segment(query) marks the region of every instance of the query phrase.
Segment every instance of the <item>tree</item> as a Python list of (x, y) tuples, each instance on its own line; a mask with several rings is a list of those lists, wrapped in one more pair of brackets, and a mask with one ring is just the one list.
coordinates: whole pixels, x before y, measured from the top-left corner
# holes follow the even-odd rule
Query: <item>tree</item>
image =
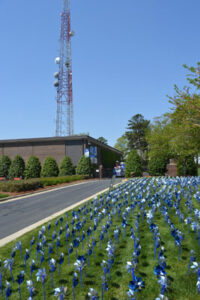
[(183, 176), (187, 175), (192, 176), (196, 176), (197, 174), (197, 167), (195, 163), (194, 158), (193, 156), (188, 156), (186, 157), (179, 157), (178, 160), (177, 164), (178, 174), (179, 176)]
[(126, 162), (125, 169), (125, 176), (127, 177), (136, 176), (141, 176), (142, 174), (142, 169), (140, 156), (138, 154), (136, 150), (132, 150), (128, 155)]
[(90, 177), (92, 169), (91, 162), (89, 157), (85, 157), (84, 154), (80, 159), (77, 165), (76, 173), (79, 175), (89, 175)]
[(149, 120), (145, 120), (143, 116), (140, 114), (135, 114), (128, 122), (128, 128), (127, 126), (128, 131), (126, 132), (126, 136), (128, 140), (128, 145), (130, 150), (135, 149), (139, 151), (141, 155), (144, 154), (145, 151), (147, 151), (147, 148), (148, 144), (146, 140), (145, 133), (148, 130), (150, 122)]
[(25, 169), (25, 177), (28, 178), (38, 178), (40, 177), (41, 169), (41, 164), (38, 158), (34, 156), (30, 156), (26, 164)]
[(41, 177), (54, 177), (58, 176), (59, 171), (58, 166), (56, 161), (53, 157), (49, 156), (48, 158), (47, 156), (43, 164), (41, 172)]
[(161, 151), (159, 156), (157, 156), (151, 157), (150, 162), (149, 160), (148, 170), (150, 175), (155, 176), (164, 176), (166, 172), (166, 168), (168, 161), (168, 157), (165, 157)]
[(22, 178), (24, 176), (25, 164), (24, 160), (23, 159), (20, 155), (16, 155), (12, 162), (11, 163), (9, 171), (9, 178), (12, 179), (16, 177), (18, 178)]
[(105, 138), (101, 136), (101, 138), (100, 136), (97, 140), (101, 142), (101, 143), (108, 144), (107, 138), (106, 140)]
[(4, 155), (0, 156), (0, 177), (4, 177), (6, 178), (8, 177), (9, 169), (11, 164), (11, 160), (7, 155)]
[(126, 159), (129, 151), (128, 146), (128, 140), (126, 136), (127, 135), (122, 135), (122, 136), (118, 138), (114, 146), (114, 148), (115, 148), (122, 152), (123, 154), (124, 159)]
[(75, 174), (75, 169), (73, 165), (70, 157), (66, 156), (65, 156), (62, 161), (60, 165), (59, 177), (60, 176), (66, 176)]

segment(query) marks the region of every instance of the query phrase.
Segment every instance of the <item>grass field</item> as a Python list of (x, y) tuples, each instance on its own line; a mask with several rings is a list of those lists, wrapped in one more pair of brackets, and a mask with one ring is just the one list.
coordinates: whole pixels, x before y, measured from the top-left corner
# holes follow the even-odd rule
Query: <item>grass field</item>
[[(102, 283), (104, 283), (103, 287), (108, 286), (108, 290), (103, 290), (103, 299), (116, 300), (124, 300), (128, 298), (127, 292), (133, 292), (128, 299), (143, 299), (154, 300), (161, 293), (170, 300), (195, 300), (200, 299), (200, 294), (197, 293), (197, 272), (193, 273), (191, 268), (187, 276), (190, 257), (190, 251), (194, 250), (195, 261), (200, 262), (200, 228), (199, 224), (200, 216), (200, 196), (198, 192), (200, 181), (200, 177), (168, 179), (164, 178), (149, 178), (133, 179), (122, 184), (117, 188), (104, 194), (58, 219), (51, 222), (51, 226), (48, 231), (48, 224), (44, 224), (46, 229), (39, 228), (21, 237), (22, 247), (22, 259), (20, 250), (15, 249), (14, 263), (12, 265), (13, 283), (9, 269), (4, 267), (5, 260), (11, 258), (11, 253), (17, 241), (11, 243), (0, 249), (2, 288), (3, 295), (0, 299), (5, 299), (6, 279), (10, 283), (12, 291), (10, 299), (19, 299), (19, 286), (16, 279), (20, 272), (25, 269), (25, 249), (30, 250), (30, 243), (33, 236), (35, 237), (35, 242), (32, 246), (30, 256), (27, 260), (27, 270), (21, 286), (21, 299), (27, 299), (30, 295), (26, 282), (31, 279), (30, 265), (34, 259), (37, 267), (32, 276), (34, 288), (32, 299), (43, 299), (43, 282), (36, 282), (36, 275), (40, 266), (40, 257), (45, 256), (40, 268), (46, 268), (45, 291), (45, 299), (55, 299), (54, 288), (61, 287), (67, 287), (67, 293), (63, 299), (73, 299), (73, 278), (75, 270), (76, 254), (75, 245), (77, 241), (77, 256), (83, 255), (86, 260), (85, 266), (81, 272), (77, 271), (78, 283), (75, 289), (75, 299), (79, 300), (90, 299), (99, 299), (95, 297), (88, 298), (89, 288), (94, 288), (102, 300)], [(166, 273), (164, 284), (158, 282), (161, 276), (156, 276), (154, 272), (156, 266), (161, 266), (163, 259), (166, 264), (163, 269)], [(50, 258), (56, 259), (56, 270), (51, 273), (49, 263)], [(61, 265), (60, 276), (59, 275), (59, 258), (62, 251), (64, 255), (64, 261)], [(132, 262), (131, 270), (137, 278), (132, 277), (132, 273), (127, 271), (127, 262)], [(38, 262), (36, 249), (39, 242), (43, 245), (38, 253)], [(70, 243), (73, 243), (73, 252), (68, 257)], [(53, 253), (47, 254), (51, 244), (53, 244)], [(144, 287), (140, 289), (139, 284), (144, 280)], [(188, 217), (191, 224), (187, 225), (185, 221)], [(107, 262), (106, 266), (102, 267), (103, 259)], [(56, 238), (52, 241), (52, 236), (56, 232)], [(81, 240), (86, 232), (82, 247)], [(57, 241), (60, 232), (60, 246)], [(52, 274), (53, 276), (53, 289), (52, 285)]]

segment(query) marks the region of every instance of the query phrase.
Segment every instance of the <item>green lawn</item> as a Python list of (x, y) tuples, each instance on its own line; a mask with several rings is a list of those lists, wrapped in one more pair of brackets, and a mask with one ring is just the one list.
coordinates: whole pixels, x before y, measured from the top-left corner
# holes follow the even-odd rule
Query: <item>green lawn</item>
[[(162, 194), (163, 184), (159, 185), (158, 181), (149, 179), (134, 179), (123, 184), (110, 193), (106, 193), (93, 202), (89, 201), (88, 204), (78, 207), (74, 210), (82, 223), (85, 217), (86, 222), (84, 228), (86, 236), (83, 251), (81, 243), (78, 248), (78, 255), (83, 255), (87, 260), (87, 231), (90, 225), (90, 212), (92, 216), (91, 225), (93, 229), (95, 218), (98, 224), (94, 233), (94, 237), (96, 241), (95, 252), (95, 258), (93, 252), (89, 257), (89, 262), (82, 273), (83, 281), (83, 288), (81, 288), (80, 276), (78, 271), (79, 282), (75, 289), (75, 299), (81, 300), (88, 299), (89, 288), (94, 288), (98, 293), (101, 300), (101, 287), (103, 272), (101, 265), (102, 260), (108, 261), (106, 248), (109, 238), (115, 243), (114, 231), (118, 226), (121, 230), (119, 241), (115, 246), (114, 257), (114, 262), (111, 269), (111, 280), (108, 273), (106, 275), (108, 286), (108, 291), (104, 291), (104, 299), (117, 300), (115, 299), (123, 300), (127, 299), (127, 292), (129, 289), (129, 283), (132, 279), (131, 274), (127, 272), (126, 267), (127, 261), (132, 261), (132, 254), (134, 250), (134, 242), (131, 238), (131, 226), (133, 228), (141, 246), (141, 251), (138, 257), (138, 264), (135, 270), (135, 275), (142, 278), (145, 283), (145, 287), (142, 290), (135, 293), (135, 299), (143, 299), (154, 300), (160, 293), (162, 287), (158, 284), (158, 280), (153, 270), (158, 263), (158, 255), (160, 248), (156, 250), (156, 257), (154, 261), (154, 243), (147, 219), (143, 213), (149, 211), (153, 202), (157, 203), (161, 201), (161, 206), (166, 205), (165, 201), (167, 194), (171, 190), (165, 190)], [(164, 253), (166, 260), (166, 269), (168, 281), (168, 286), (165, 294), (169, 300), (195, 300), (200, 299), (196, 288), (197, 274), (190, 271), (189, 277), (187, 274), (190, 256), (190, 250), (194, 249), (198, 263), (200, 259), (200, 247), (193, 231), (188, 232), (188, 227), (181, 222), (175, 214), (175, 208), (168, 209), (169, 218), (176, 228), (181, 230), (184, 235), (181, 248), (181, 258), (179, 262), (178, 256), (179, 250), (175, 245), (174, 239), (171, 235), (169, 225), (167, 225), (161, 212), (157, 206), (154, 216), (153, 223), (157, 225), (159, 229), (161, 244), (165, 248)], [(59, 278), (59, 272), (58, 257), (56, 251), (56, 239), (54, 242), (54, 252), (50, 257), (57, 260), (57, 268), (53, 275), (53, 282), (54, 288), (67, 285), (68, 291), (65, 299), (73, 299), (72, 282), (75, 269), (74, 264), (76, 260), (76, 253), (75, 248), (70, 256), (70, 264), (68, 264), (68, 251), (66, 250), (65, 233), (65, 226), (68, 221), (70, 232), (70, 238), (67, 245), (72, 241), (72, 227), (77, 224), (77, 219), (74, 219), (75, 223), (72, 226), (72, 212), (68, 212), (68, 219), (64, 214), (63, 231), (61, 235), (61, 245), (59, 248), (59, 255), (62, 251), (65, 256), (64, 262), (61, 266), (61, 274)], [(8, 299), (19, 299), (18, 286), (16, 280), (17, 276), (21, 270), (25, 270), (24, 260), (21, 261), (20, 251), (18, 249), (14, 258), (13, 272), (14, 284), (12, 282), (9, 270), (3, 270), (3, 288), (5, 288), (5, 279), (11, 283), (12, 291), (12, 296)], [(48, 245), (51, 241), (52, 234), (55, 229), (55, 220), (51, 222), (51, 227), (48, 238), (47, 225), (45, 223), (46, 229), (47, 244), (45, 247), (45, 260), (42, 264), (42, 268), (45, 267), (47, 274), (45, 286), (46, 299), (55, 299), (54, 291), (51, 287), (51, 276), (48, 261)], [(26, 287), (26, 281), (30, 279), (30, 264), (32, 259), (36, 260), (36, 242), (32, 247), (31, 255), (27, 262), (27, 271), (24, 281), (21, 286), (22, 294), (22, 299), (27, 299), (30, 295)], [(38, 230), (42, 229), (39, 228), (18, 239), (22, 242), (22, 252), (24, 257), (26, 248), (30, 249), (30, 241), (34, 235), (37, 242)], [(33, 274), (33, 278), (35, 289), (33, 299), (43, 299), (42, 282), (36, 282), (36, 274), (39, 267), (39, 262), (36, 262), (37, 269)], [(183, 213), (185, 218), (189, 215), (186, 211), (187, 192), (191, 194), (194, 193), (194, 189), (188, 190), (187, 185), (182, 192), (179, 210)], [(0, 257), (3, 267), (3, 262), (6, 258), (10, 258), (10, 254), (17, 241), (15, 241), (0, 249)], [(101, 216), (97, 217), (100, 211), (102, 214), (102, 226), (110, 223), (110, 227), (105, 234), (105, 242), (102, 241), (100, 251), (99, 235), (101, 231)], [(130, 216), (127, 212), (127, 224), (124, 238), (122, 226), (122, 216), (127, 207), (131, 207)], [(194, 207), (200, 209), (199, 203), (192, 197)], [(76, 232), (76, 237), (81, 237), (82, 233), (82, 229)], [(58, 235), (59, 229), (61, 225), (60, 220), (56, 230)], [(146, 203), (142, 204), (140, 199), (146, 199)], [(92, 244), (92, 234), (89, 239), (90, 246)], [(175, 201), (173, 186), (171, 192)], [(108, 208), (104, 215), (103, 208)], [(139, 220), (139, 227), (136, 226), (137, 220)], [(176, 185), (178, 190), (182, 188), (178, 185)], [(194, 218), (193, 210), (190, 214)]]
[(7, 194), (0, 194), (0, 199), (6, 198), (10, 196)]

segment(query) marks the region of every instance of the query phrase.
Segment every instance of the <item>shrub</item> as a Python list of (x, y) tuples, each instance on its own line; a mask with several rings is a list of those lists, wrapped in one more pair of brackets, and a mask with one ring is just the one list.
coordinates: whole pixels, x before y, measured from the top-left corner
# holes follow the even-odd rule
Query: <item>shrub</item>
[(43, 186), (48, 186), (55, 185), (63, 183), (68, 183), (79, 180), (85, 179), (85, 176), (81, 175), (71, 175), (73, 176), (57, 177), (53, 177), (47, 178), (49, 177), (44, 178), (40, 178), (41, 181)]
[(179, 157), (178, 159), (177, 166), (178, 172), (178, 176), (186, 176), (184, 175), (196, 176), (197, 174), (197, 167), (195, 163), (194, 158), (193, 156), (189, 156), (185, 157)]
[(9, 170), (11, 163), (11, 162), (10, 158), (6, 155), (2, 155), (1, 157), (0, 155), (0, 177), (6, 177), (7, 179), (9, 171)]
[(77, 165), (76, 173), (79, 175), (91, 175), (91, 172), (92, 168), (90, 158), (86, 157), (83, 155), (80, 159)]
[(41, 183), (40, 179), (28, 179), (30, 180), (13, 181), (9, 181), (0, 183), (0, 190), (3, 192), (20, 192), (32, 190), (39, 189), (37, 188), (43, 187), (42, 183)]
[(166, 167), (168, 162), (168, 158), (163, 156), (154, 156), (156, 157), (152, 157), (149, 162), (148, 167), (149, 174), (153, 176), (161, 176), (165, 175), (166, 171)]
[(58, 176), (59, 171), (58, 166), (56, 161), (52, 156), (51, 158), (50, 156), (46, 158), (43, 164), (41, 172), (41, 177), (54, 177)]
[(66, 156), (65, 156), (60, 165), (59, 177), (60, 176), (66, 176), (75, 174), (75, 169), (73, 165), (70, 157)]
[(132, 150), (129, 154), (126, 161), (125, 168), (125, 175), (126, 177), (137, 176), (141, 176), (142, 174), (142, 169), (141, 160), (136, 150)]
[(27, 162), (25, 167), (25, 171), (24, 173), (26, 178), (39, 178), (40, 176), (41, 169), (41, 165), (39, 160), (38, 158), (34, 156), (30, 156)]
[(22, 177), (24, 176), (25, 164), (24, 160), (23, 159), (20, 155), (16, 155), (12, 162), (11, 163), (9, 171), (9, 178), (12, 179), (15, 177)]

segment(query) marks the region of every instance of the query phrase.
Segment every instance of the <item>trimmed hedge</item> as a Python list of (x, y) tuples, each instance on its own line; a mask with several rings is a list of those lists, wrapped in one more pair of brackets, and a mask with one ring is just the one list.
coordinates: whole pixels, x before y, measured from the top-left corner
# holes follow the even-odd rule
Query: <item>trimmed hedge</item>
[(4, 177), (6, 178), (8, 177), (9, 169), (11, 164), (11, 160), (7, 155), (4, 155), (0, 156), (0, 177)]
[(69, 156), (65, 156), (61, 162), (60, 167), (59, 176), (65, 176), (74, 175), (75, 173), (75, 169), (73, 165), (70, 157)]
[(84, 154), (80, 159), (77, 165), (76, 172), (79, 175), (88, 175), (90, 176), (92, 172), (92, 167), (91, 162), (89, 157), (85, 157)]
[(23, 159), (20, 155), (16, 155), (12, 162), (11, 163), (9, 170), (9, 179), (14, 179), (12, 178), (18, 177), (22, 178), (24, 176), (25, 164), (25, 163)]
[(43, 185), (44, 186), (48, 186), (60, 184), (65, 183), (69, 183), (74, 181), (86, 179), (86, 177), (82, 175), (71, 175), (73, 176), (56, 177), (52, 177), (40, 178), (40, 180)]
[(44, 160), (44, 161), (41, 172), (41, 177), (54, 177), (58, 176), (59, 170), (56, 160), (53, 157), (49, 156)]
[(68, 183), (80, 180), (87, 179), (88, 179), (87, 176), (79, 175), (71, 175), (73, 176), (57, 177), (53, 177), (47, 178), (49, 177), (36, 179), (31, 179), (16, 181), (5, 181), (0, 183), (0, 191), (5, 192), (19, 192), (33, 190), (47, 186), (55, 185), (64, 183)]
[(25, 176), (27, 179), (32, 178), (39, 178), (40, 176), (41, 169), (41, 165), (39, 160), (38, 157), (34, 156), (30, 156), (26, 164), (25, 169), (25, 173), (24, 171)]
[(39, 188), (43, 187), (42, 183), (40, 179), (30, 179), (30, 180), (12, 181), (8, 181), (0, 183), (0, 191), (5, 192), (20, 192), (24, 191), (35, 190)]

